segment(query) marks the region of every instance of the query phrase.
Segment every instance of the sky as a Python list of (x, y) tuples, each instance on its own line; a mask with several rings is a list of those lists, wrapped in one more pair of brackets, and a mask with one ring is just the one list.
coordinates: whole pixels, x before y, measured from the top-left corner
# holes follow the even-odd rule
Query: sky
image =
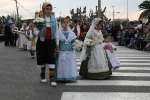
[[(66, 16), (71, 16), (70, 14), (70, 10), (73, 9), (75, 9), (74, 11), (76, 12), (76, 8), (81, 6), (82, 10), (84, 6), (87, 6), (87, 11), (86, 15), (90, 15), (89, 14), (91, 8), (95, 13), (96, 7), (94, 7), (98, 5), (98, 0), (46, 0), (47, 1), (52, 3), (53, 7), (56, 7), (52, 10), (55, 12), (55, 16), (58, 17), (60, 16), (60, 12), (61, 12), (61, 16), (65, 17)], [(114, 5), (114, 11), (117, 12), (121, 12), (119, 13), (115, 13), (115, 19), (122, 18), (124, 19), (127, 18), (127, 0), (101, 0), (101, 5), (103, 10), (105, 6), (106, 8), (106, 13), (105, 13), (107, 17), (113, 19), (113, 13), (112, 15), (113, 9), (112, 5), (113, 7)], [(23, 16), (22, 17), (22, 19), (26, 19), (33, 18), (35, 14), (35, 12), (40, 10), (40, 5), (42, 5), (45, 0), (23, 0), (18, 0), (18, 3), (22, 6), (18, 5), (19, 9), (19, 15)], [(0, 0), (0, 16), (5, 15), (12, 14), (16, 13), (16, 5), (14, 0)], [(129, 20), (137, 20), (141, 12), (142, 11), (139, 11), (138, 5), (144, 1), (145, 0), (128, 0), (128, 8)]]

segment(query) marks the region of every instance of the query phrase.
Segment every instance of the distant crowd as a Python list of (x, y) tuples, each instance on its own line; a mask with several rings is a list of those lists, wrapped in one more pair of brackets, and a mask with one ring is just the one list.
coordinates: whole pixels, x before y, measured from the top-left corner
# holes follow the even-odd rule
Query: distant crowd
[[(118, 46), (125, 46), (131, 48), (133, 48), (139, 50), (146, 51), (150, 51), (150, 21), (146, 22), (148, 23), (143, 23), (140, 19), (139, 21), (135, 21), (131, 24), (130, 22), (127, 22), (126, 25), (123, 25), (122, 22), (110, 22), (108, 21), (104, 22), (103, 27), (102, 33), (105, 34), (110, 34), (112, 38), (113, 43), (114, 42), (118, 42)], [(91, 25), (90, 21), (89, 23), (82, 23), (78, 24), (80, 25), (80, 36), (79, 34), (80, 39), (84, 40), (84, 38), (86, 34), (87, 31), (88, 33), (89, 28)], [(72, 25), (71, 25), (69, 26), (73, 28), (71, 29), (75, 32), (73, 27), (77, 27)]]
[(132, 48), (143, 51), (150, 51), (150, 21), (146, 22), (148, 23), (143, 23), (140, 19), (138, 22), (136, 21), (132, 24), (129, 22), (128, 22), (125, 27), (124, 25), (123, 27), (122, 22), (118, 23), (117, 22), (111, 23), (108, 22), (104, 23), (103, 33), (106, 33), (111, 34), (112, 38), (113, 36), (113, 41), (116, 42), (116, 41), (118, 42), (118, 46), (125, 46), (131, 48)]
[[(139, 50), (150, 51), (150, 21), (146, 22), (148, 23), (143, 23), (140, 19), (140, 21), (134, 21), (134, 23), (127, 22), (126, 25), (123, 25), (122, 22), (110, 22), (108, 21), (104, 22), (103, 27), (102, 33), (105, 34), (109, 34), (111, 35), (114, 42), (118, 42), (118, 46), (125, 46), (131, 48), (133, 48)], [(17, 33), (12, 32), (11, 25), (7, 22), (5, 27), (4, 28), (1, 24), (0, 29), (0, 41), (5, 41), (5, 44), (6, 46), (10, 44), (12, 46), (16, 46), (16, 41), (18, 37)], [(70, 25), (69, 25), (72, 30), (73, 31), (74, 31), (78, 38), (82, 40), (83, 41), (92, 23), (90, 22), (84, 23), (80, 23), (76, 20), (75, 20), (73, 25), (70, 21)], [(69, 17), (68, 19), (70, 19)]]
[(14, 32), (13, 29), (16, 28), (14, 29), (18, 30), (18, 28), (13, 26), (16, 26), (13, 24), (8, 23), (10, 22), (6, 22), (6, 25), (3, 27), (1, 24), (0, 27), (0, 41), (6, 41), (4, 42), (5, 46), (11, 45), (10, 46), (14, 47), (15, 46), (16, 48), (16, 44), (18, 36), (17, 32)]

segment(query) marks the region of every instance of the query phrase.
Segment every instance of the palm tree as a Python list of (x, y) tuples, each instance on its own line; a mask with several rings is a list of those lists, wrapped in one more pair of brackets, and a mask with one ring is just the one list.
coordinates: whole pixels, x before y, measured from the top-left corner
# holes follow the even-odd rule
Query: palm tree
[(144, 11), (140, 14), (139, 19), (147, 17), (145, 18), (150, 19), (150, 0), (144, 0), (146, 1), (142, 1), (144, 2), (142, 3), (138, 6), (140, 10), (142, 10)]

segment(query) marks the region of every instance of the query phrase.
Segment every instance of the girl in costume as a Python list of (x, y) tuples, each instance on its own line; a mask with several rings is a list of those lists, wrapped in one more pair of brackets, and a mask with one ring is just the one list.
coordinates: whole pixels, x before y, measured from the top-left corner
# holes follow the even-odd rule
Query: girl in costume
[(73, 41), (77, 38), (76, 37), (75, 33), (71, 30), (68, 29), (69, 23), (68, 19), (66, 18), (65, 18), (61, 20), (62, 28), (62, 29), (58, 31), (59, 37), (59, 49), (57, 68), (56, 73), (57, 71), (56, 78), (57, 76), (57, 81), (72, 81), (77, 80), (78, 73), (77, 72), (77, 68), (76, 57), (75, 52), (72, 47), (74, 46), (72, 45)]
[(118, 58), (117, 57), (115, 51), (118, 49), (110, 42), (111, 40), (111, 36), (108, 34), (104, 34), (103, 38), (104, 36), (104, 42), (102, 44), (106, 52), (111, 65), (113, 69), (116, 69), (122, 66)]
[[(95, 44), (89, 51), (88, 47), (84, 46), (83, 47), (81, 55), (81, 61), (82, 61), (79, 74), (81, 76), (84, 78), (91, 79), (101, 79), (101, 78), (103, 79), (109, 77), (111, 75), (112, 75), (111, 69), (109, 68), (108, 63), (107, 57), (104, 49), (103, 48), (102, 43), (104, 39), (101, 31), (103, 25), (103, 21), (99, 18), (95, 18), (92, 22), (92, 25), (91, 25), (89, 30), (86, 35), (86, 38), (92, 39), (95, 43)], [(90, 52), (90, 56), (86, 56), (89, 54)]]
[(36, 38), (38, 33), (37, 32), (35, 29), (35, 28), (34, 24), (30, 23), (29, 28), (26, 32), (26, 34), (25, 34), (28, 40), (27, 43), (27, 50), (30, 50), (31, 57), (34, 59), (35, 58), (36, 44)]
[[(27, 39), (25, 35), (26, 34), (19, 33), (18, 46), (19, 49), (22, 49), (27, 50)], [(24, 33), (25, 33), (25, 29), (27, 28), (26, 22), (25, 24), (24, 22), (20, 30)]]
[[(57, 33), (58, 29), (57, 22), (56, 18), (52, 15), (51, 16), (53, 7), (52, 4), (49, 2), (44, 2), (42, 6), (42, 11), (40, 12), (40, 16), (38, 16), (45, 19), (45, 24), (43, 25), (44, 27), (42, 31), (38, 33), (38, 38), (36, 46), (37, 60), (37, 68), (40, 68), (41, 70), (41, 82), (47, 82), (45, 75), (45, 72), (46, 66), (49, 67), (49, 77), (51, 86), (56, 86), (57, 84), (54, 79), (55, 62), (55, 50), (57, 51), (59, 49), (59, 45), (58, 32)], [(42, 13), (44, 14), (41, 14)]]

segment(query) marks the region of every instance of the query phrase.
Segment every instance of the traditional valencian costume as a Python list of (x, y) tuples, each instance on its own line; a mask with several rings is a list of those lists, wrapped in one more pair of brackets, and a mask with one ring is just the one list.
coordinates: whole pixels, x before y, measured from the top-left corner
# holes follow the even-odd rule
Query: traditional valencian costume
[(108, 43), (103, 42), (105, 43), (102, 43), (103, 47), (106, 48), (106, 52), (109, 60), (113, 69), (116, 69), (121, 67), (122, 66), (119, 60), (116, 55), (115, 50), (116, 47), (110, 42)]
[(96, 25), (101, 21), (103, 21), (99, 18), (95, 18), (92, 22), (92, 24), (88, 32), (87, 33), (86, 37), (95, 41), (96, 44), (94, 46), (91, 51), (91, 55), (89, 56), (87, 56), (87, 48), (88, 47), (84, 46), (81, 54), (81, 61), (82, 61), (79, 74), (81, 76), (84, 78), (93, 79), (97, 79), (106, 78), (110, 76), (112, 74), (111, 69), (110, 67), (109, 69), (109, 66), (106, 54), (104, 49), (103, 48), (102, 44), (104, 39), (103, 38), (101, 30), (99, 30), (95, 29)]
[[(21, 33), (19, 33), (18, 44), (18, 49), (25, 49), (23, 50), (27, 49), (25, 47), (26, 44), (27, 46), (27, 39), (25, 35)], [(25, 30), (27, 26), (26, 23), (23, 23), (21, 29), (20, 30), (25, 33), (27, 31)]]
[(35, 30), (35, 27), (32, 31), (32, 29), (30, 29), (30, 27), (34, 27), (34, 25), (35, 24), (30, 23), (29, 28), (26, 32), (27, 38), (28, 39), (27, 44), (27, 50), (30, 50), (31, 57), (34, 59), (35, 58), (36, 44), (37, 39), (38, 31)]
[(76, 36), (74, 32), (72, 32), (72, 30), (65, 31), (61, 30), (58, 31), (59, 37), (59, 51), (56, 70), (56, 75), (55, 73), (56, 77), (55, 75), (57, 81), (73, 81), (77, 80), (78, 73), (77, 72), (77, 68), (76, 57), (75, 52), (72, 47), (74, 46), (72, 44), (73, 42), (76, 38)]
[[(49, 67), (49, 76), (50, 82), (52, 86), (56, 86), (57, 85), (54, 79), (54, 75), (55, 63), (55, 51), (56, 45), (59, 45), (58, 32), (57, 21), (55, 17), (51, 15), (50, 17), (49, 15), (49, 17), (43, 14), (43, 16), (39, 16), (45, 19), (45, 22), (44, 27), (42, 31), (42, 36), (38, 38), (36, 47), (37, 55), (37, 67), (40, 68), (41, 68), (41, 82), (47, 82), (46, 78), (45, 77), (45, 72), (46, 66)], [(48, 2), (44, 2), (42, 7), (43, 11), (44, 11), (47, 6), (51, 6), (52, 8), (52, 4)]]

